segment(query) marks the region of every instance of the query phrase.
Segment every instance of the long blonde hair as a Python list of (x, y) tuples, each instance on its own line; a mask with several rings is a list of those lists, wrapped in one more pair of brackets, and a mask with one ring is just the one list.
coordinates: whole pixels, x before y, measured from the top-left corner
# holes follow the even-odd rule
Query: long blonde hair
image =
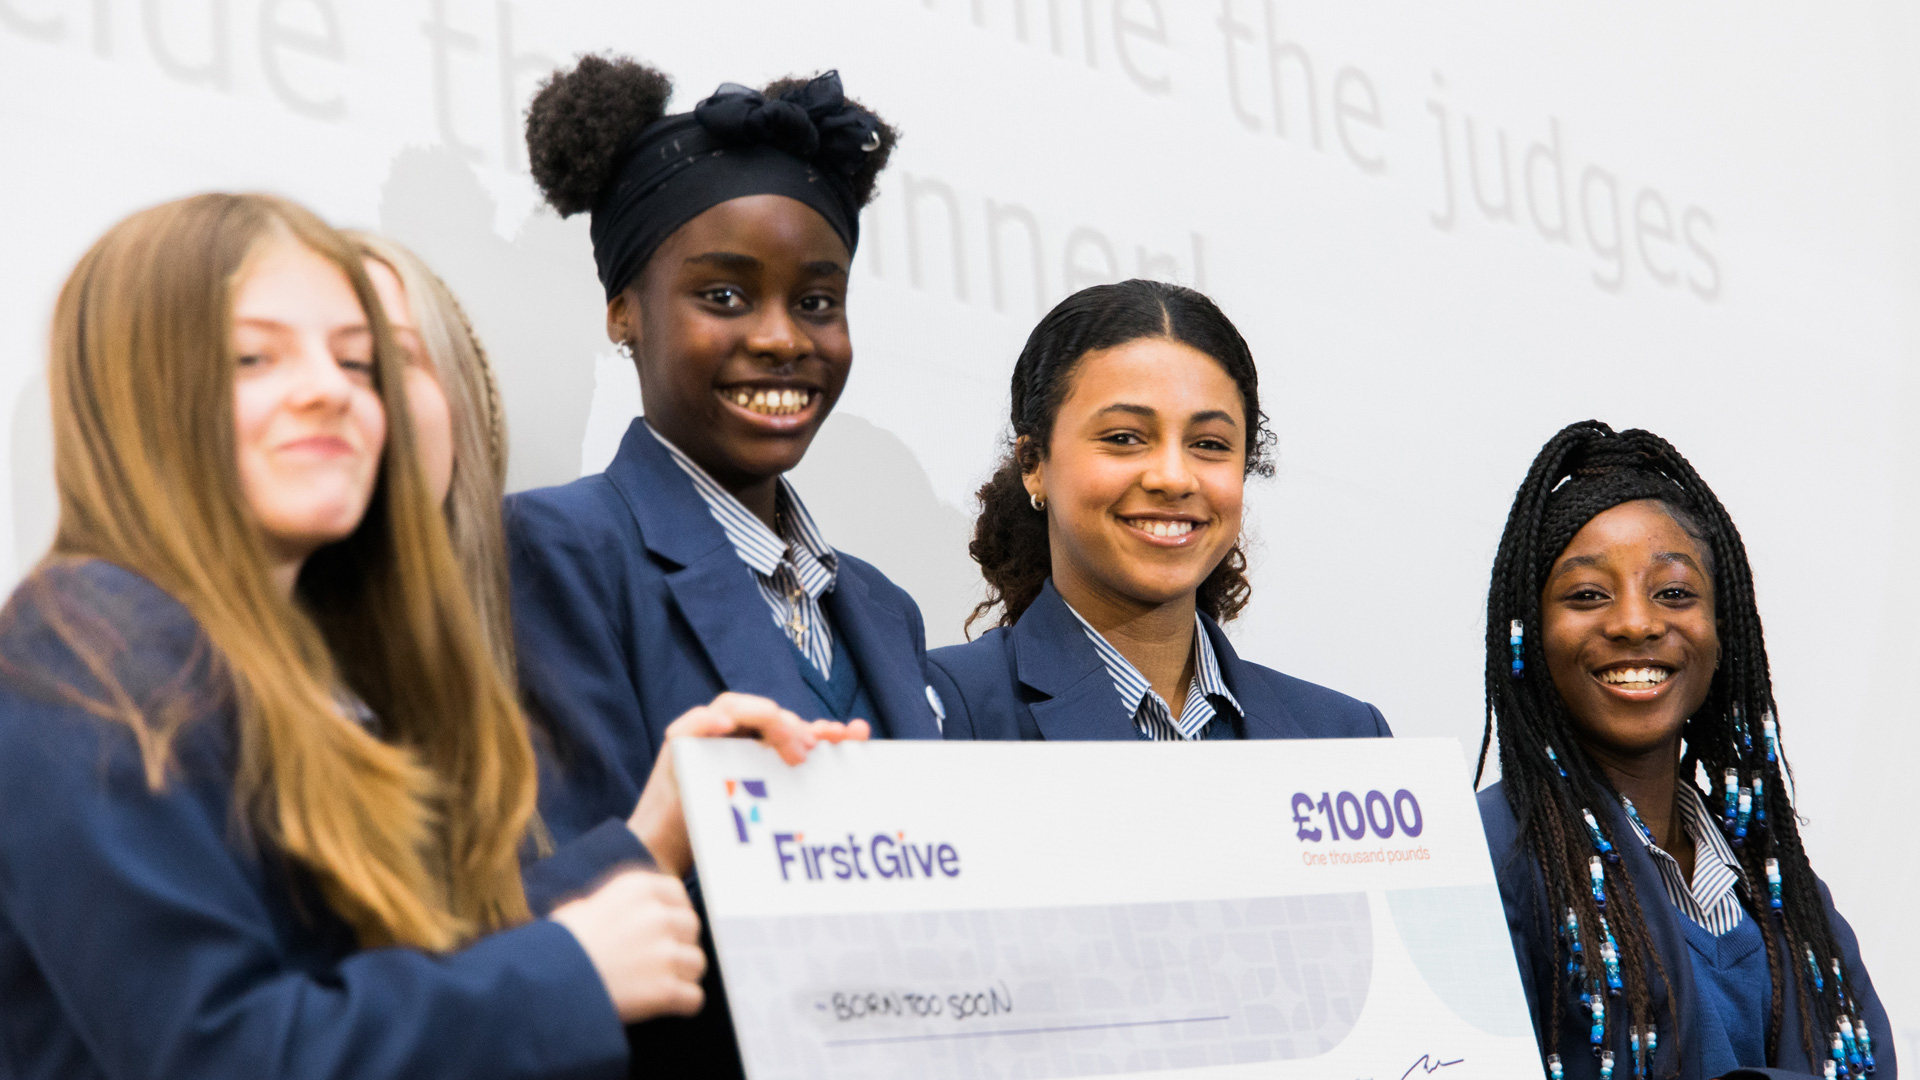
[(388, 266), (400, 281), (438, 383), (450, 406), (453, 441), (453, 479), (444, 507), (449, 533), (475, 608), (496, 661), (503, 673), (512, 674), (514, 661), (505, 543), (501, 515), (507, 471), (507, 431), (498, 389), (486, 352), (460, 303), (441, 278), (412, 251), (386, 237), (360, 230), (343, 232), (362, 254)]
[[(60, 518), (50, 564), (100, 558), (142, 574), (180, 602), (196, 619), (231, 685), (238, 716), (237, 806), (262, 839), (312, 874), (329, 904), (368, 947), (395, 944), (442, 951), (527, 917), (517, 854), (535, 805), (535, 767), (526, 727), (508, 685), (493, 663), (438, 510), (425, 489), (403, 391), (403, 363), (357, 253), (346, 240), (300, 206), (269, 196), (208, 194), (139, 211), (109, 230), (82, 258), (60, 293), (54, 318), (50, 374)], [(371, 504), (355, 533), (309, 558), (291, 603), (270, 582), (264, 539), (250, 518), (237, 468), (231, 319), (236, 290), (260, 251), (292, 241), (337, 264), (351, 283), (375, 333), (375, 371), (390, 433)], [(111, 711), (135, 729), (152, 785), (163, 783), (173, 724), (123, 707)], [(339, 690), (358, 693), (380, 719), (378, 738), (342, 713)]]

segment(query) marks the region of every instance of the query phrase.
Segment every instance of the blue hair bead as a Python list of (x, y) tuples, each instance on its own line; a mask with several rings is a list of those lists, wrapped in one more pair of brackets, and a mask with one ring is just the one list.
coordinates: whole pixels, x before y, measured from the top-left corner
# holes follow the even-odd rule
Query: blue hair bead
[(1752, 797), (1756, 826), (1762, 829), (1766, 828), (1766, 812), (1763, 783), (1764, 779), (1763, 774), (1755, 772), (1752, 788)]
[(1545, 748), (1547, 757), (1554, 765), (1559, 775), (1562, 780), (1567, 780), (1568, 776), (1561, 765), (1553, 748), (1549, 745)]
[(1568, 972), (1578, 980), (1584, 968), (1584, 951), (1579, 931), (1579, 923), (1577, 915), (1570, 907), (1567, 912), (1566, 930), (1569, 941), (1569, 955)]
[(1862, 1069), (1864, 1065), (1856, 1038), (1854, 1029), (1846, 1014), (1841, 1014), (1837, 1020), (1838, 1032), (1843, 1042), (1848, 1063), (1857, 1071)]
[(1524, 672), (1524, 625), (1521, 619), (1513, 619), (1510, 624), (1510, 644), (1512, 656), (1511, 667), (1511, 678), (1522, 679)]
[(1549, 1054), (1546, 1060), (1547, 1067), (1550, 1080), (1564, 1080), (1564, 1071), (1559, 1054)]
[(1589, 865), (1590, 878), (1592, 893), (1597, 907), (1604, 911), (1606, 907), (1605, 880), (1604, 866), (1600, 857), (1596, 855), (1590, 858)]
[(1817, 993), (1824, 990), (1824, 979), (1812, 948), (1808, 946), (1805, 953), (1814, 982), (1814, 986)]
[(1844, 1045), (1842, 1037), (1836, 1031), (1831, 1040), (1831, 1056), (1837, 1076), (1843, 1078), (1849, 1076), (1848, 1065), (1844, 1055)]
[(1783, 912), (1782, 881), (1778, 860), (1774, 858), (1767, 858), (1764, 865), (1768, 885), (1770, 908), (1776, 912)]
[(1855, 1022), (1855, 1033), (1861, 1049), (1865, 1072), (1871, 1073), (1875, 1071), (1876, 1065), (1872, 1049), (1872, 1041), (1865, 1019), (1861, 1018)]
[(1600, 948), (1608, 991), (1608, 996), (1618, 997), (1623, 988), (1618, 946), (1609, 926), (1604, 918), (1601, 921), (1601, 929), (1604, 935)]
[(1766, 750), (1766, 759), (1769, 764), (1777, 763), (1779, 756), (1779, 751), (1777, 723), (1769, 711), (1763, 718), (1762, 724), (1763, 734)]
[(1629, 798), (1621, 795), (1621, 801), (1631, 823), (1646, 844), (1653, 844), (1654, 840), (1650, 831), (1638, 814), (1636, 809)]
[(1611, 1051), (1603, 1051), (1600, 1056), (1600, 1080), (1612, 1080), (1614, 1068), (1614, 1056)]
[(1610, 863), (1619, 863), (1619, 857), (1613, 846), (1604, 836), (1597, 821), (1591, 811), (1583, 808), (1582, 814), (1595, 847), (1598, 852)]
[(1730, 833), (1735, 829), (1738, 810), (1738, 791), (1739, 787), (1737, 770), (1730, 768), (1725, 771), (1724, 778), (1725, 795), (1723, 816), (1724, 820), (1724, 830)]
[(1738, 793), (1738, 813), (1732, 843), (1737, 848), (1743, 846), (1746, 839), (1753, 806), (1753, 789), (1742, 787)]
[(1592, 1023), (1590, 1030), (1590, 1046), (1598, 1053), (1604, 1040), (1605, 1016), (1605, 999), (1603, 995), (1592, 995), (1591, 1006)]

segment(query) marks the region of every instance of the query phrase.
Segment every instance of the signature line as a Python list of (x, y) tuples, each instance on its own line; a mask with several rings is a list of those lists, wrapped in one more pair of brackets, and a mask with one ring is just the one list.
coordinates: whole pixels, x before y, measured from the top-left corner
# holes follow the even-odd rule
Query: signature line
[(1020, 1029), (944, 1033), (827, 1041), (824, 1045), (830, 1048), (913, 1042), (1084, 1031), (1222, 1021), (1229, 1020), (1228, 1016), (1198, 1017)]

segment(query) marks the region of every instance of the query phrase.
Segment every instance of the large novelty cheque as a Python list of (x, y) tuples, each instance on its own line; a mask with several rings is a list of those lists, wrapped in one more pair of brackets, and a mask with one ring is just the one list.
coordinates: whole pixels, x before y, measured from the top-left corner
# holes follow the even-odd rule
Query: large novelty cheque
[(699, 872), (744, 1063), (750, 1078), (1244, 1076), (1371, 1080), (1539, 1079), (1542, 1072), (1483, 835), (1456, 742), (1437, 738), (1194, 743), (870, 743), (818, 748), (803, 767), (789, 768), (763, 747), (737, 740), (677, 740), (676, 760)]

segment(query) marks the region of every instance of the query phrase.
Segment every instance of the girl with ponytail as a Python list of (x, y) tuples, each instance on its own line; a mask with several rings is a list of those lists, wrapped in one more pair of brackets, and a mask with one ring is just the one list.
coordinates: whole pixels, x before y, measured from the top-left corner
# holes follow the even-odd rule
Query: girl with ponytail
[(1496, 742), (1502, 779), (1478, 796), (1521, 971), (1551, 1080), (1701, 1080), (1748, 1072), (1892, 1080), (1895, 1066), (1887, 1021), (1854, 939), (1802, 847), (1751, 572), (1741, 537), (1720, 501), (1681, 454), (1657, 435), (1588, 421), (1566, 427), (1543, 447), (1517, 493), (1492, 570), (1486, 640), (1487, 726), (1480, 767)]
[(1376, 708), (1238, 657), (1220, 628), (1249, 601), (1240, 529), (1245, 476), (1270, 472), (1267, 422), (1259, 407), (1257, 368), (1241, 334), (1209, 298), (1182, 286), (1138, 279), (1084, 289), (1063, 301), (1038, 323), (1016, 363), (1011, 386), (1011, 443), (995, 474), (979, 491), (980, 509), (970, 553), (981, 566), (989, 590), (974, 619), (1000, 609), (999, 623), (973, 642), (931, 651), (928, 663), (934, 686), (948, 706), (947, 739), (1080, 739), (1157, 740), (1386, 736), (1391, 733)]

